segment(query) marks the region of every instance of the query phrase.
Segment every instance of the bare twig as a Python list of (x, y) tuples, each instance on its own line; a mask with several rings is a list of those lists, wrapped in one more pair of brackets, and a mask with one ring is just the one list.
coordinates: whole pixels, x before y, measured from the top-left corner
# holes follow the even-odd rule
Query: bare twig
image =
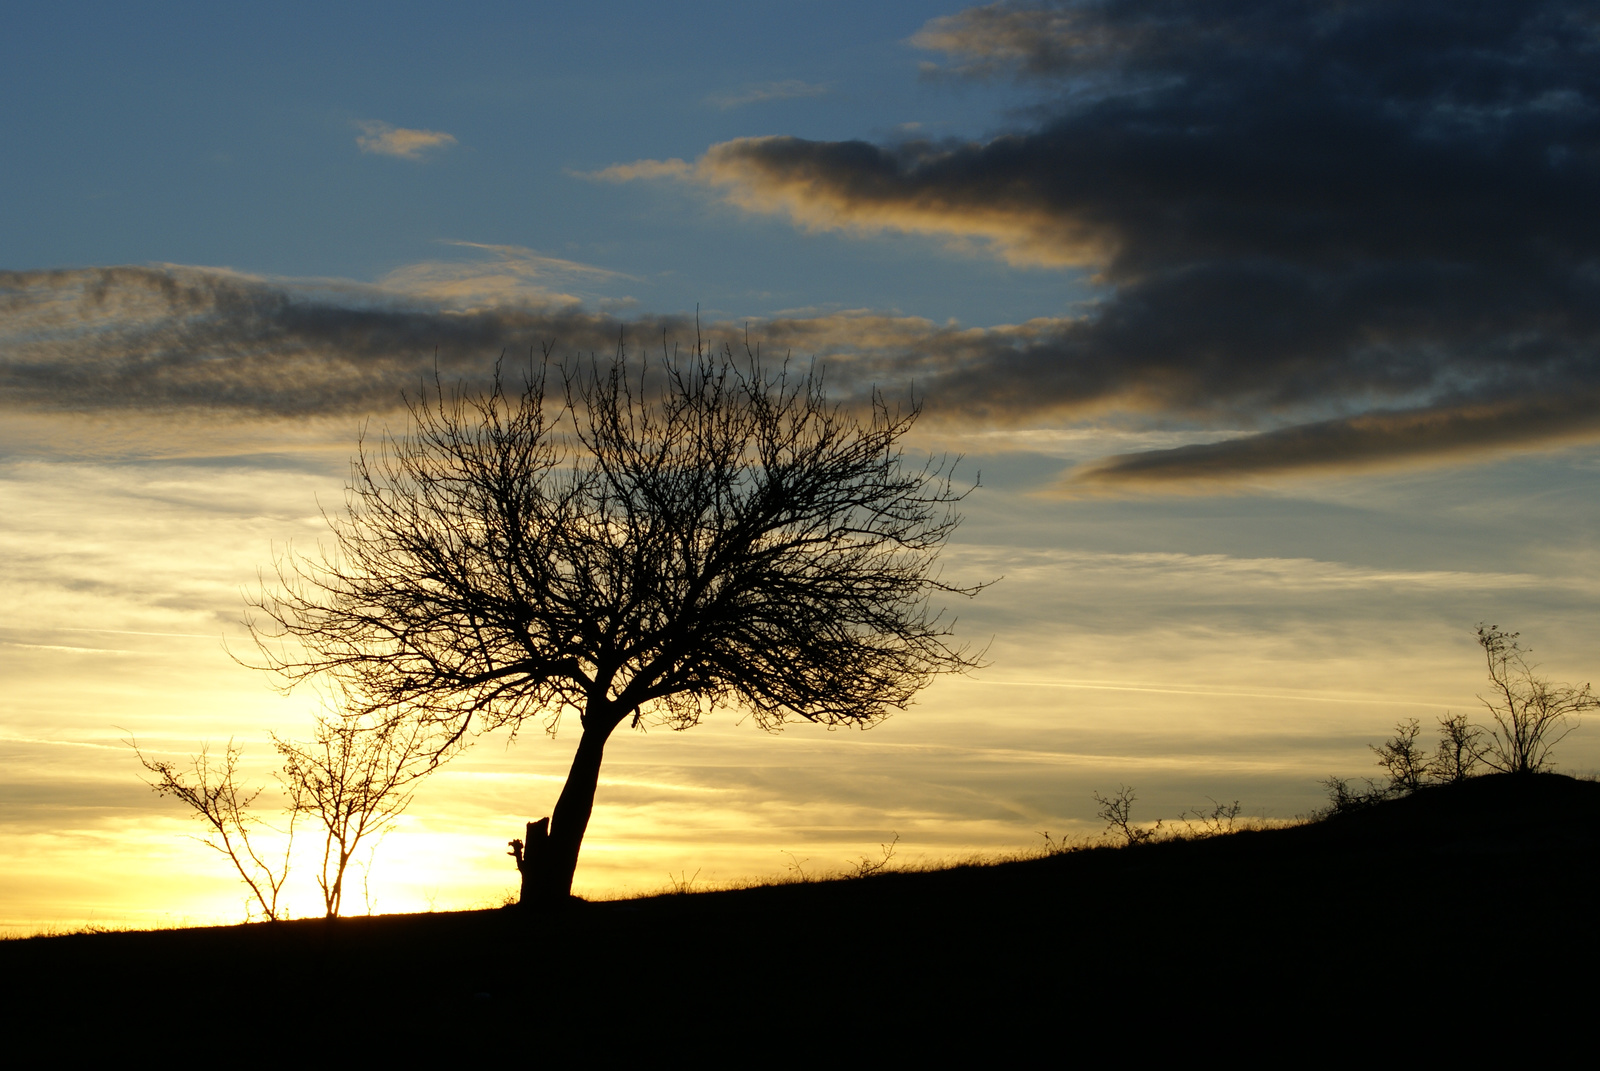
[(896, 831), (891, 842), (880, 844), (881, 856), (876, 859), (864, 856), (853, 866), (850, 872), (851, 877), (860, 878), (867, 877), (884, 869), (892, 859), (900, 837)]
[(1184, 822), (1190, 836), (1205, 838), (1233, 833), (1237, 819), (1242, 810), (1240, 802), (1236, 800), (1224, 804), (1214, 798), (1208, 797), (1213, 806), (1209, 812), (1199, 808), (1191, 812), (1185, 811), (1180, 814), (1180, 819)]

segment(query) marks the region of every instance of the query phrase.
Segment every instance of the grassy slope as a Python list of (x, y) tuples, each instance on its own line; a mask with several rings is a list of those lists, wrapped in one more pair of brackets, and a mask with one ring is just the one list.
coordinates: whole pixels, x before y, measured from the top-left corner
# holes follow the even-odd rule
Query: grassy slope
[(269, 1008), (325, 1007), (340, 1022), (349, 1016), (482, 1041), (514, 1042), (530, 1014), (611, 1044), (633, 1031), (722, 1040), (752, 1032), (869, 1040), (881, 1031), (966, 1038), (1068, 1021), (1090, 1024), (1185, 1008), (1232, 1014), (1242, 1006), (1319, 1007), (1357, 997), (1387, 1000), (1468, 995), (1515, 972), (1589, 960), (1600, 946), (1593, 903), (1600, 860), (1600, 783), (1543, 775), (1481, 778), (1305, 826), (1122, 849), (1093, 849), (992, 866), (577, 905), (566, 918), (526, 919), (512, 910), (308, 921), (224, 928), (63, 936), (0, 943), (7, 1011), (24, 1023), (98, 1007), (124, 1022), (159, 1021), (176, 1008), (209, 1007), (209, 1022), (259, 1021)]

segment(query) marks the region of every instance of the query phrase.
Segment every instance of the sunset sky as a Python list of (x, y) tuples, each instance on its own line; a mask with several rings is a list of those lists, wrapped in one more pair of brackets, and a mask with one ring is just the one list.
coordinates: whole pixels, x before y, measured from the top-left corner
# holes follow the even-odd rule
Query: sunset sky
[[(238, 663), (246, 598), (287, 547), (314, 550), (342, 496), (358, 434), (404, 428), (400, 397), (431, 373), (478, 385), (502, 352), (606, 353), (694, 339), (696, 313), (710, 337), (824, 365), (833, 398), (922, 398), (915, 449), (965, 455), (957, 473), (982, 480), (942, 561), (954, 581), (1000, 580), (954, 613), (988, 668), (936, 681), (911, 708), (866, 733), (796, 725), (775, 736), (737, 718), (613, 738), (575, 889), (593, 897), (840, 868), (899, 836), (896, 858), (916, 863), (1032, 848), (1041, 837), (1098, 833), (1092, 792), (1135, 786), (1134, 817), (1152, 820), (1237, 798), (1247, 815), (1290, 819), (1324, 803), (1323, 777), (1376, 774), (1368, 749), (1400, 720), (1474, 710), (1485, 681), (1476, 623), (1518, 630), (1549, 678), (1582, 684), (1600, 665), (1600, 14), (1579, 2), (1131, 0), (1050, 4), (742, 3), (445, 4), (28, 4), (7, 13), (0, 65), (0, 928), (238, 921), (244, 892), (178, 805), (151, 793), (125, 740), (175, 760), (234, 739), (267, 784), (271, 732), (305, 735), (317, 701)], [(377, 911), (498, 905), (516, 881), (504, 843), (553, 804), (577, 736), (490, 735), (430, 780), (376, 856), (367, 891)], [(1564, 772), (1600, 771), (1600, 724), (1586, 725), (1557, 752)], [(309, 870), (290, 880), (295, 912), (317, 911)]]

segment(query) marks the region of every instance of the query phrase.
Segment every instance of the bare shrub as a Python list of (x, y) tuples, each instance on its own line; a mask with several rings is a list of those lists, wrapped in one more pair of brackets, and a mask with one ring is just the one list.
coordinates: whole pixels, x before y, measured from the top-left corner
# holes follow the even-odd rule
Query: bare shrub
[(1419, 721), (1413, 718), (1396, 726), (1396, 734), (1381, 745), (1368, 745), (1377, 757), (1378, 763), (1389, 775), (1391, 791), (1402, 794), (1413, 792), (1428, 782), (1430, 775), (1430, 762), (1418, 739), (1421, 731)]
[(847, 876), (854, 878), (863, 878), (883, 870), (888, 864), (893, 856), (900, 837), (896, 831), (891, 842), (880, 844), (881, 856), (875, 859), (869, 856), (862, 856), (860, 860), (851, 866)]
[(1213, 798), (1208, 797), (1213, 806), (1209, 812), (1197, 808), (1194, 812), (1185, 811), (1180, 814), (1180, 819), (1185, 823), (1187, 835), (1202, 838), (1224, 835), (1235, 831), (1235, 823), (1242, 810), (1241, 803), (1237, 800), (1225, 804)]
[(1159, 819), (1154, 827), (1144, 828), (1134, 824), (1131, 819), (1131, 805), (1137, 799), (1131, 786), (1120, 785), (1117, 791), (1108, 797), (1094, 793), (1093, 798), (1100, 806), (1096, 813), (1099, 818), (1106, 822), (1106, 833), (1121, 837), (1124, 844), (1130, 846), (1148, 843), (1155, 839), (1162, 825)]
[(1365, 792), (1356, 788), (1350, 780), (1338, 777), (1330, 777), (1320, 782), (1329, 794), (1329, 807), (1312, 815), (1313, 819), (1331, 815), (1347, 813), (1365, 809), (1392, 797), (1392, 792), (1388, 786), (1381, 786), (1370, 779), (1363, 779), (1366, 786)]
[(1430, 771), (1434, 780), (1448, 784), (1458, 783), (1470, 776), (1481, 761), (1484, 747), (1482, 730), (1470, 724), (1465, 714), (1452, 714), (1440, 720), (1440, 740)]
[(1549, 766), (1551, 749), (1576, 727), (1580, 714), (1600, 705), (1587, 683), (1579, 687), (1552, 683), (1535, 675), (1536, 665), (1526, 659), (1531, 652), (1517, 643), (1519, 634), (1480, 624), (1477, 628), (1478, 643), (1483, 647), (1493, 689), (1491, 698), (1480, 697), (1493, 721), (1488, 728), (1482, 760), (1494, 770), (1512, 773), (1535, 773)]

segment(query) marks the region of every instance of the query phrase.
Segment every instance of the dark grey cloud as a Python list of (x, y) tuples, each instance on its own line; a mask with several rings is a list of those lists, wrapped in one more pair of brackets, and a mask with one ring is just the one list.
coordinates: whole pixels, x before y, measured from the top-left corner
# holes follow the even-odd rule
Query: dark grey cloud
[[(1600, 385), (1600, 10), (1566, 0), (1246, 2), (1242, 0), (1107, 0), (1045, 5), (994, 4), (931, 22), (915, 40), (948, 55), (947, 75), (1015, 78), (1037, 88), (1039, 104), (1015, 131), (980, 142), (818, 142), (778, 136), (715, 145), (694, 172), (751, 210), (787, 213), (801, 225), (859, 231), (900, 229), (977, 242), (1015, 262), (1091, 268), (1106, 294), (1087, 316), (1024, 339), (991, 337), (987, 353), (931, 366), (927, 389), (997, 413), (1112, 406), (1269, 427), (1302, 423), (1307, 463), (1318, 440), (1350, 456), (1391, 448), (1404, 456), (1457, 451), (1468, 428), (1500, 442), (1475, 407), (1518, 404), (1533, 413), (1555, 398), (1588, 406)], [(1379, 421), (1349, 421), (1365, 411), (1415, 409), (1404, 444)], [(1431, 448), (1420, 430), (1453, 406), (1461, 412)], [(1239, 466), (1268, 455), (1232, 449)]]
[(1366, 414), (1356, 417), (1304, 424), (1224, 441), (1107, 457), (1068, 472), (1059, 488), (1067, 493), (1144, 485), (1164, 489), (1180, 483), (1203, 489), (1211, 481), (1229, 481), (1244, 475), (1323, 469), (1345, 469), (1419, 461), (1437, 461), (1509, 447), (1540, 445), (1600, 436), (1600, 394), (1592, 391), (1578, 396), (1525, 398), (1500, 403)]

